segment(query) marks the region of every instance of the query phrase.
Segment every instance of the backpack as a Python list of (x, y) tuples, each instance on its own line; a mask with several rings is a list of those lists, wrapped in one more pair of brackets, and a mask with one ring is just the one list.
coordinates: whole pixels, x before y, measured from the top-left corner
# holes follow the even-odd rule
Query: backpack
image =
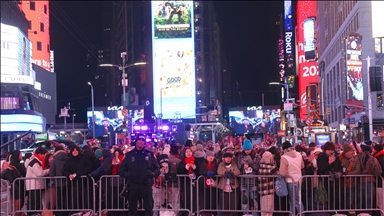
[(315, 202), (319, 204), (323, 204), (327, 202), (328, 202), (328, 192), (325, 190), (323, 182), (320, 180), (319, 180), (317, 188), (316, 186), (315, 195)]
[(276, 195), (280, 197), (284, 197), (288, 195), (288, 191), (286, 183), (283, 177), (279, 174), (276, 180), (275, 185), (275, 189)]

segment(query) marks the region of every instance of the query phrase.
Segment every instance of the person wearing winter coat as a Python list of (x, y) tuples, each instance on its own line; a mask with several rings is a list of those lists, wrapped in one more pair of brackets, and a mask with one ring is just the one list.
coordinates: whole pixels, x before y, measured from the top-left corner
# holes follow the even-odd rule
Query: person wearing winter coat
[(200, 208), (198, 209), (216, 209), (217, 205), (217, 190), (216, 185), (218, 180), (219, 179), (213, 176), (217, 175), (217, 172), (218, 165), (217, 161), (214, 156), (214, 152), (210, 151), (206, 151), (206, 158), (200, 165), (199, 171), (200, 175), (199, 180), (199, 195), (200, 199), (198, 204)]
[[(299, 190), (298, 183), (302, 176), (302, 172), (301, 171), (304, 167), (304, 162), (301, 154), (296, 151), (290, 143), (287, 141), (283, 143), (283, 150), (284, 152), (281, 158), (279, 171), (280, 175), (284, 177), (287, 184), (289, 201), (289, 209), (292, 213), (295, 207), (295, 212), (298, 212), (300, 207), (299, 204), (299, 196), (296, 195), (299, 194)], [(303, 204), (301, 203), (302, 210), (304, 210)], [(293, 197), (293, 195), (294, 194), (297, 196)], [(295, 200), (292, 199), (295, 198)]]
[[(26, 174), (26, 179), (25, 183), (26, 189), (28, 195), (28, 199), (27, 210), (41, 210), (42, 204), (42, 197), (44, 190), (46, 187), (46, 179), (38, 179), (39, 177), (43, 177), (48, 175), (50, 169), (45, 169), (45, 155), (48, 151), (42, 147), (38, 147), (35, 151), (32, 157), (28, 161), (25, 165), (27, 169)], [(28, 212), (28, 215), (32, 215), (38, 212)]]
[[(384, 179), (384, 148), (383, 144), (376, 144), (375, 146), (374, 144), (373, 155), (378, 161), (381, 167), (382, 171), (381, 177)], [(384, 209), (384, 205), (383, 189), (383, 182), (379, 180), (377, 183), (376, 191), (376, 195), (377, 205), (380, 209)], [(384, 216), (384, 213), (381, 213), (381, 216)], [(379, 202), (382, 201), (383, 201), (383, 202)]]
[[(22, 208), (24, 204), (24, 180), (20, 180), (14, 181), (18, 178), (22, 178), (21, 174), (16, 167), (10, 164), (5, 160), (1, 160), (1, 171), (0, 175), (1, 179), (7, 180), (10, 184), (12, 188), (12, 191), (14, 191), (14, 197), (12, 197), (14, 211), (20, 211)], [(23, 215), (22, 214), (21, 212), (18, 212), (14, 215), (19, 216)], [(7, 195), (11, 196), (10, 194)]]
[[(170, 181), (168, 182), (167, 183), (167, 200), (170, 205), (175, 209), (180, 209), (180, 189), (178, 185), (178, 181)], [(176, 144), (172, 144), (170, 147), (170, 152), (168, 159), (168, 174), (177, 174), (177, 170), (179, 165), (181, 161), (179, 153), (179, 148)], [(178, 211), (174, 211), (175, 214), (178, 215)]]
[(89, 157), (89, 160), (90, 158), (92, 169), (91, 167), (91, 172), (95, 170), (99, 167), (100, 167), (100, 162), (96, 157), (94, 151), (92, 151), (91, 147), (89, 145), (85, 145), (82, 149), (83, 153), (84, 154)]
[[(235, 192), (239, 189), (239, 183), (237, 178), (241, 173), (237, 165), (233, 160), (233, 153), (226, 152), (223, 156), (223, 161), (219, 165), (217, 171), (218, 175), (222, 176), (219, 181), (217, 188), (221, 190), (221, 198), (222, 202), (220, 204), (223, 210), (238, 210), (238, 204), (237, 200), (240, 200), (235, 196), (240, 193)], [(230, 216), (235, 216), (238, 214), (235, 212), (223, 212), (219, 215)]]
[(206, 151), (205, 153), (204, 148), (202, 144), (197, 144), (196, 146), (196, 150), (193, 154), (194, 158), (195, 158), (196, 170), (196, 176), (197, 176), (201, 175), (199, 173), (201, 163), (205, 160), (206, 156)]
[(274, 205), (274, 178), (272, 177), (266, 177), (269, 175), (274, 175), (277, 173), (278, 169), (275, 161), (274, 160), (274, 156), (268, 151), (266, 151), (262, 156), (262, 157), (259, 170), (259, 175), (261, 175), (264, 177), (258, 177), (259, 182), (258, 183), (259, 188), (258, 190), (260, 195), (260, 202), (261, 206), (260, 207), (261, 211), (269, 211), (271, 212), (262, 212), (260, 216), (271, 216), (273, 215)]
[(17, 169), (20, 173), (22, 177), (25, 177), (26, 175), (26, 170), (25, 166), (21, 163), (22, 157), (22, 153), (18, 150), (13, 150), (10, 154), (9, 160), (9, 164), (17, 168)]
[[(68, 192), (69, 186), (68, 179), (64, 178), (55, 178), (53, 179), (56, 191), (56, 204), (55, 209), (58, 210), (64, 210), (68, 209), (68, 200), (69, 190)], [(54, 177), (64, 177), (63, 170), (65, 162), (69, 159), (63, 147), (59, 146), (55, 148), (55, 152), (53, 156), (54, 157), (52, 162), (51, 163), (49, 172), (49, 176)], [(56, 211), (54, 212), (56, 216), (65, 216), (69, 214), (68, 212), (60, 211)]]
[[(362, 202), (358, 202), (358, 208), (369, 209), (374, 208), (373, 203), (376, 193), (375, 187), (376, 177), (382, 175), (382, 170), (381, 166), (379, 162), (375, 157), (371, 155), (372, 149), (372, 141), (369, 140), (362, 143), (360, 145), (361, 152), (356, 156), (359, 158), (363, 175), (372, 175), (375, 177), (363, 177), (361, 178), (359, 194), (361, 191), (361, 195), (356, 195), (361, 198)], [(372, 215), (372, 211), (367, 211), (369, 212), (364, 212)]]
[(89, 190), (89, 186), (93, 183), (89, 179), (85, 178), (81, 178), (81, 176), (85, 176), (89, 174), (91, 170), (91, 166), (90, 159), (86, 155), (82, 154), (80, 148), (77, 146), (72, 146), (70, 150), (70, 158), (65, 162), (63, 170), (63, 175), (70, 179), (70, 204), (69, 208), (74, 209), (90, 209), (92, 204), (87, 201), (91, 200), (91, 193)]
[[(182, 208), (191, 209), (191, 202), (195, 208), (196, 204), (195, 200), (191, 200), (191, 185), (192, 181), (196, 180), (197, 176), (196, 173), (196, 169), (197, 167), (195, 163), (195, 159), (191, 148), (186, 148), (183, 153), (184, 157), (179, 164), (177, 171), (177, 174), (184, 175), (184, 176), (180, 178), (181, 184), (180, 182), (181, 192), (182, 196), (183, 194), (182, 200), (184, 200), (182, 203)], [(193, 194), (194, 193), (196, 191), (192, 191)], [(196, 195), (192, 197), (196, 198)]]

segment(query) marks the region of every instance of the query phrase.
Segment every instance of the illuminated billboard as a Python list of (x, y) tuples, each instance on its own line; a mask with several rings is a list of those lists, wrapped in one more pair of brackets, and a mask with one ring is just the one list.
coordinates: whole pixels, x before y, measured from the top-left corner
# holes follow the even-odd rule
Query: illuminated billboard
[(256, 133), (271, 133), (276, 134), (280, 130), (281, 122), (280, 109), (277, 107), (269, 109), (265, 108), (253, 106), (254, 107), (243, 107), (229, 108), (229, 117), (230, 129), (233, 134)]
[(319, 97), (318, 90), (318, 83), (312, 83), (306, 87), (307, 105), (307, 107), (310, 119), (314, 120), (315, 119), (320, 119), (320, 115), (319, 108), (320, 110), (318, 95)]
[[(294, 36), (293, 32), (292, 11), (292, 4), (291, 0), (285, 0), (284, 3), (285, 10), (284, 15), (285, 36), (285, 52), (286, 58), (285, 56), (286, 61), (286, 65), (287, 69), (293, 68), (294, 64)], [(291, 71), (287, 70), (287, 73), (292, 75), (294, 71)]]
[[(21, 80), (25, 79), (29, 80), (33, 77), (31, 60), (32, 46), (31, 42), (29, 41), (27, 37), (19, 28), (1, 23), (1, 75), (9, 76), (9, 78), (16, 77)], [(17, 81), (12, 83), (18, 83)]]
[(195, 82), (194, 36), (193, 31), (193, 1), (152, 1), (152, 15), (153, 27), (152, 36), (153, 72), (153, 79), (154, 111), (157, 116), (162, 113), (163, 119), (170, 119), (174, 118), (176, 112), (181, 112), (181, 118), (195, 118), (196, 97)]
[(11, 115), (1, 115), (1, 131), (4, 132), (25, 132), (30, 130), (37, 133), (45, 132), (45, 126), (46, 122), (44, 117), (35, 115), (17, 114), (13, 114)]
[(376, 38), (377, 37), (384, 37), (384, 30), (383, 25), (384, 15), (383, 10), (384, 12), (384, 1), (370, 1), (371, 5), (372, 24), (372, 37)]
[[(347, 74), (346, 80), (347, 86), (347, 91), (346, 104), (348, 105), (363, 106), (364, 95), (363, 88), (362, 60), (362, 51), (361, 36), (357, 35), (349, 35), (345, 40), (345, 58)], [(350, 107), (351, 109), (356, 110), (356, 107)]]
[(51, 66), (50, 61), (50, 12), (49, 1), (38, 0), (40, 1), (21, 1), (20, 8), (25, 14), (28, 21), (30, 21), (30, 27), (28, 31), (28, 37), (33, 44), (32, 49), (33, 50), (32, 57), (32, 63), (33, 63), (49, 71)]
[[(298, 87), (300, 103), (300, 119), (305, 120), (308, 118), (307, 113), (306, 87), (312, 83), (318, 83), (318, 66), (317, 59), (312, 57), (314, 57), (313, 46), (317, 49), (317, 43), (313, 35), (317, 34), (316, 31), (316, 23), (314, 18), (316, 15), (316, 1), (298, 1), (296, 10), (297, 10), (296, 16), (297, 20), (297, 36), (298, 70)], [(315, 56), (316, 58), (316, 51)]]

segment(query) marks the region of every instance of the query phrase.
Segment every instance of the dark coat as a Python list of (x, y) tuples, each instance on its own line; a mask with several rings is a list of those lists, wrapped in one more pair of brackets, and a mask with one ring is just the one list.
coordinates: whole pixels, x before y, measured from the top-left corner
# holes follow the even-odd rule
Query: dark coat
[(105, 149), (107, 150), (103, 150), (103, 156), (104, 160), (101, 163), (99, 167), (90, 173), (91, 177), (96, 178), (94, 179), (99, 179), (99, 178), (104, 175), (108, 175), (112, 174), (108, 171), (110, 169), (111, 171), (112, 167), (112, 155), (110, 151), (111, 150)]
[(21, 179), (16, 181), (14, 180), (22, 177), (20, 172), (17, 169), (17, 168), (11, 165), (11, 166), (7, 168), (1, 172), (1, 178), (5, 180), (9, 181), (14, 190), (15, 194), (14, 200), (15, 199), (20, 199), (24, 197), (24, 190), (25, 192), (24, 184), (25, 186), (24, 180)]
[(20, 151), (18, 150), (14, 150), (11, 152), (10, 159), (10, 165), (11, 165), (17, 168), (17, 169), (20, 173), (22, 177), (25, 177), (26, 175), (26, 169), (24, 165), (25, 164), (20, 163), (19, 154), (20, 156)]
[(329, 164), (328, 162), (328, 158), (329, 158), (326, 153), (323, 152), (322, 154), (321, 152), (317, 160), (318, 169), (317, 174), (320, 175), (330, 175), (330, 173), (342, 172), (342, 165), (340, 160), (335, 151), (336, 159), (332, 164)]
[(76, 177), (75, 179), (79, 178), (81, 176), (88, 175), (91, 171), (91, 166), (90, 159), (85, 155), (81, 153), (79, 153), (79, 155), (75, 157), (71, 155), (71, 157), (65, 162), (63, 170), (63, 175), (67, 177), (69, 177), (70, 174), (72, 174), (76, 173)]
[(124, 178), (125, 178), (131, 183), (146, 185), (152, 185), (154, 182), (154, 178), (160, 175), (160, 167), (157, 160), (154, 156), (153, 152), (145, 149), (139, 151), (135, 148), (126, 154), (124, 159), (120, 167), (119, 175)]
[[(58, 176), (65, 176), (63, 173), (64, 166), (66, 162), (69, 158), (66, 153), (65, 151), (61, 150), (54, 154), (54, 158), (51, 164), (49, 172), (49, 176), (53, 177)], [(61, 186), (65, 184), (66, 182), (66, 180), (61, 180), (60, 182), (58, 178), (55, 182), (58, 185), (56, 186)]]
[[(208, 171), (212, 171), (216, 177), (217, 173), (218, 164), (216, 159), (214, 159), (214, 161), (212, 163), (212, 170), (208, 170), (208, 162), (209, 161), (205, 160), (200, 164), (199, 171), (199, 176), (205, 176), (203, 177), (199, 177), (199, 185), (200, 189), (205, 188), (204, 186), (208, 186), (206, 184), (206, 179), (208, 175), (207, 174)], [(215, 179), (217, 178), (213, 177), (211, 178)]]
[[(384, 179), (384, 150), (382, 150), (380, 151), (375, 153), (374, 156), (378, 161), (381, 166), (382, 172), (381, 177), (383, 177)], [(382, 184), (383, 184), (382, 181), (378, 181), (378, 187), (383, 187)]]

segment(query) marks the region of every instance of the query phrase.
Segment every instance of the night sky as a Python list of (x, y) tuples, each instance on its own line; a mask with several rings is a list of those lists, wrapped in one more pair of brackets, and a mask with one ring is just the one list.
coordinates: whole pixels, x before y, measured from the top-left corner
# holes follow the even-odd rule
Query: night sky
[[(269, 88), (268, 82), (278, 80), (276, 44), (278, 39), (279, 27), (274, 24), (279, 20), (278, 14), (283, 12), (283, 1), (256, 1), (252, 2), (230, 1), (227, 2), (214, 2), (218, 12), (218, 20), (221, 32), (222, 42), (222, 48), (226, 54), (229, 69), (235, 75), (232, 80), (239, 82), (239, 90), (242, 96), (242, 101), (236, 102), (240, 106), (261, 105), (262, 93), (265, 93), (265, 105), (278, 105), (279, 98), (278, 88)], [(87, 83), (91, 78), (91, 74), (86, 73), (86, 58), (87, 50), (97, 46), (97, 33), (101, 31), (100, 26), (101, 18), (102, 2), (98, 1), (75, 2), (65, 1), (51, 1), (51, 23), (50, 27), (51, 37), (51, 47), (55, 54), (55, 72), (57, 76), (57, 87), (58, 109), (62, 108), (67, 102), (71, 102), (71, 108), (76, 109), (71, 113), (76, 113), (77, 117), (76, 122), (86, 122), (86, 108), (91, 106), (90, 89)]]

